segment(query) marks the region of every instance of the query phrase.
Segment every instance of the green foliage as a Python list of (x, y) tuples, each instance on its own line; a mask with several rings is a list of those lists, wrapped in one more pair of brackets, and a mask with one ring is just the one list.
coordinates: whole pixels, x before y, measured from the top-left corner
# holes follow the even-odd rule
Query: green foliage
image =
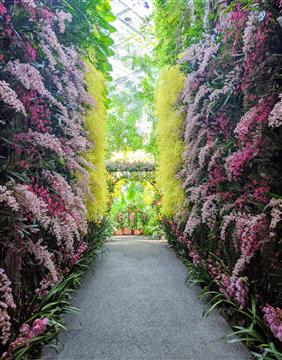
[(146, 235), (159, 236), (163, 233), (160, 221), (160, 217), (158, 205), (154, 207), (151, 207), (147, 209), (146, 210), (146, 221), (144, 225), (143, 226), (144, 234)]
[(134, 70), (138, 69), (143, 71), (144, 75), (137, 89), (136, 93), (136, 97), (141, 103), (142, 108), (143, 108), (147, 118), (147, 120), (151, 125), (151, 129), (150, 138), (148, 142), (144, 146), (147, 151), (153, 153), (157, 152), (155, 132), (156, 124), (156, 117), (154, 111), (154, 105), (155, 89), (158, 77), (158, 69), (156, 65), (154, 57), (147, 54), (143, 55), (145, 56), (131, 57), (132, 63), (132, 67)]
[(187, 4), (187, 0), (181, 0), (177, 1), (173, 0), (153, 0), (155, 10), (154, 13), (155, 33), (158, 43), (155, 49), (156, 62), (161, 67), (168, 64), (174, 64), (182, 52), (190, 45), (197, 42), (202, 36), (204, 29), (204, 15), (207, 4), (207, 0), (194, 0), (194, 11), (195, 19), (193, 19), (193, 15), (190, 8)]
[(111, 98), (111, 105), (108, 112), (107, 128), (106, 132), (107, 142), (107, 154), (108, 158), (114, 151), (125, 151), (132, 150), (134, 151), (143, 148), (143, 137), (138, 131), (137, 126), (137, 122), (142, 116), (143, 112), (142, 101), (135, 96), (136, 89), (136, 85), (130, 82), (127, 82), (125, 87), (121, 90), (113, 91), (110, 90)]
[(147, 182), (143, 182), (139, 180), (121, 180), (116, 184), (111, 211), (111, 217), (115, 229), (129, 228), (133, 230), (141, 230), (146, 235), (155, 235), (159, 233), (160, 228), (159, 223), (158, 208), (156, 200), (158, 196), (153, 186)]
[(85, 117), (85, 127), (88, 135), (87, 138), (93, 144), (93, 148), (91, 150), (84, 154), (84, 157), (94, 165), (96, 169), (89, 169), (90, 181), (90, 188), (94, 198), (89, 197), (87, 202), (88, 218), (93, 221), (105, 214), (107, 207), (107, 189), (106, 180), (105, 157), (105, 130), (106, 114), (105, 103), (106, 95), (105, 80), (103, 74), (95, 68), (92, 64), (88, 63), (88, 70), (85, 74), (85, 79), (88, 86), (88, 92), (95, 98), (96, 106), (89, 109)]
[(168, 217), (172, 216), (176, 211), (180, 209), (184, 199), (184, 193), (181, 186), (181, 182), (175, 178), (182, 162), (183, 144), (182, 136), (183, 130), (183, 116), (180, 111), (175, 109), (175, 105), (178, 97), (183, 87), (184, 80), (184, 76), (177, 66), (164, 69), (161, 73), (158, 85), (156, 91), (156, 115), (158, 119), (157, 130), (157, 141), (159, 152), (159, 167), (157, 173), (157, 181), (162, 200), (162, 214)]
[(91, 63), (96, 65), (97, 68), (105, 74), (109, 74), (112, 68), (108, 61), (109, 56), (113, 55), (113, 51), (109, 48), (113, 45), (113, 41), (110, 36), (116, 30), (110, 23), (116, 19), (111, 12), (111, 9), (109, 0), (64, 0), (61, 5), (56, 6), (72, 14), (73, 18), (72, 22), (67, 27), (66, 39), (68, 44), (77, 44)]
[[(144, 149), (149, 152), (154, 153), (156, 149), (154, 133), (156, 120), (153, 107), (154, 95), (154, 90), (157, 77), (157, 71), (154, 61), (150, 55), (142, 55), (130, 54), (119, 59), (124, 62), (126, 67), (130, 66), (130, 71), (135, 72), (138, 74), (142, 73), (142, 77), (137, 83), (126, 79), (117, 79), (110, 92), (111, 96), (111, 104), (108, 118), (107, 135), (107, 154), (110, 155), (112, 151), (121, 150), (133, 150)], [(150, 41), (146, 39), (146, 45), (150, 46)], [(147, 123), (144, 125), (144, 120)]]

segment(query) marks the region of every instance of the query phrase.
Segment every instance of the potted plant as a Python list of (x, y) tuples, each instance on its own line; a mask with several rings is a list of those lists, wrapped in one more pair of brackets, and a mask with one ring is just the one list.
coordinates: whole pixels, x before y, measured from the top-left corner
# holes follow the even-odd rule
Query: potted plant
[(123, 223), (122, 232), (123, 230), (123, 235), (131, 235), (131, 231), (129, 222), (127, 214), (128, 213), (124, 214)]
[(118, 236), (123, 235), (123, 229), (117, 228), (119, 229), (116, 229), (114, 234)]
[(122, 225), (123, 219), (123, 215), (121, 211), (119, 211), (117, 215), (117, 223), (118, 227), (115, 232), (115, 235), (121, 235), (123, 234)]
[(134, 232), (134, 235), (139, 235), (143, 234), (142, 225), (142, 221), (140, 216), (140, 212), (139, 211), (136, 217), (136, 220)]
[(133, 232), (135, 233), (133, 234), (137, 236), (142, 234), (143, 232), (143, 231), (138, 229), (134, 229)]
[(128, 211), (127, 215), (128, 215), (129, 228), (130, 228), (132, 234), (134, 234), (134, 231), (136, 219), (136, 215), (133, 209), (131, 208), (129, 208)]
[(132, 230), (130, 228), (126, 227), (124, 228), (123, 229), (123, 235), (131, 235), (132, 234)]

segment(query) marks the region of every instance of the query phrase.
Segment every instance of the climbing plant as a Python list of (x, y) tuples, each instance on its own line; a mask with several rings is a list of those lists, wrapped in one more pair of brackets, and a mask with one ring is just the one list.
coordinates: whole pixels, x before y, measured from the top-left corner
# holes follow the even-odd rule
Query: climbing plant
[(198, 41), (202, 35), (207, 22), (207, 18), (208, 0), (202, 0), (191, 1), (183, 0), (176, 1), (172, 0), (153, 0), (154, 8), (154, 13), (153, 17), (155, 25), (155, 35), (157, 42), (154, 53), (155, 55), (155, 60), (158, 66), (163, 67), (164, 65), (173, 64), (178, 58), (179, 54), (183, 52), (187, 46)]
[(108, 58), (113, 55), (113, 51), (111, 49), (111, 45), (113, 45), (113, 41), (111, 38), (111, 34), (116, 30), (111, 24), (115, 19), (111, 11), (110, 2), (109, 0), (89, 0), (85, 1), (81, 0), (67, 0), (62, 2), (54, 2), (53, 8), (62, 9), (72, 15), (72, 21), (69, 29), (64, 36), (64, 42), (67, 44), (79, 44), (80, 49), (83, 51), (88, 60), (98, 68), (104, 74), (108, 75), (112, 68), (109, 62)]

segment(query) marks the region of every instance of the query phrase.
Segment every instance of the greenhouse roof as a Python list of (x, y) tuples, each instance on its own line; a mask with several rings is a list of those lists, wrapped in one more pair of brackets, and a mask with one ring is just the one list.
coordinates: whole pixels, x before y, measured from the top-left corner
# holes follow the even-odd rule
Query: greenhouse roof
[(141, 29), (144, 23), (144, 21), (151, 13), (152, 9), (151, 0), (146, 1), (144, 0), (111, 0), (111, 4), (112, 10), (117, 19), (112, 25), (117, 29), (117, 32), (113, 34), (115, 56), (110, 59), (113, 69), (112, 76), (115, 81), (124, 81), (125, 79), (129, 79), (133, 81), (137, 81), (143, 75), (139, 69), (132, 70), (130, 61), (127, 62), (121, 59), (125, 57), (134, 55), (139, 56), (148, 51), (148, 44), (144, 41)]

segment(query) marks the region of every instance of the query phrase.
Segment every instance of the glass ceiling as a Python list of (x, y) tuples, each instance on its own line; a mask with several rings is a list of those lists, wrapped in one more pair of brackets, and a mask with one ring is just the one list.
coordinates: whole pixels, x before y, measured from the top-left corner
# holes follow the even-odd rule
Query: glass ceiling
[(122, 83), (126, 80), (130, 80), (134, 82), (138, 81), (143, 75), (140, 69), (136, 69), (132, 70), (130, 61), (121, 61), (122, 58), (133, 55), (144, 55), (148, 50), (148, 42), (145, 41), (140, 30), (143, 25), (145, 18), (151, 14), (152, 10), (152, 5), (151, 0), (110, 0), (112, 11), (117, 18), (113, 25), (117, 30), (112, 36), (114, 43), (113, 49), (115, 54), (110, 60), (113, 67), (112, 78), (118, 83)]

